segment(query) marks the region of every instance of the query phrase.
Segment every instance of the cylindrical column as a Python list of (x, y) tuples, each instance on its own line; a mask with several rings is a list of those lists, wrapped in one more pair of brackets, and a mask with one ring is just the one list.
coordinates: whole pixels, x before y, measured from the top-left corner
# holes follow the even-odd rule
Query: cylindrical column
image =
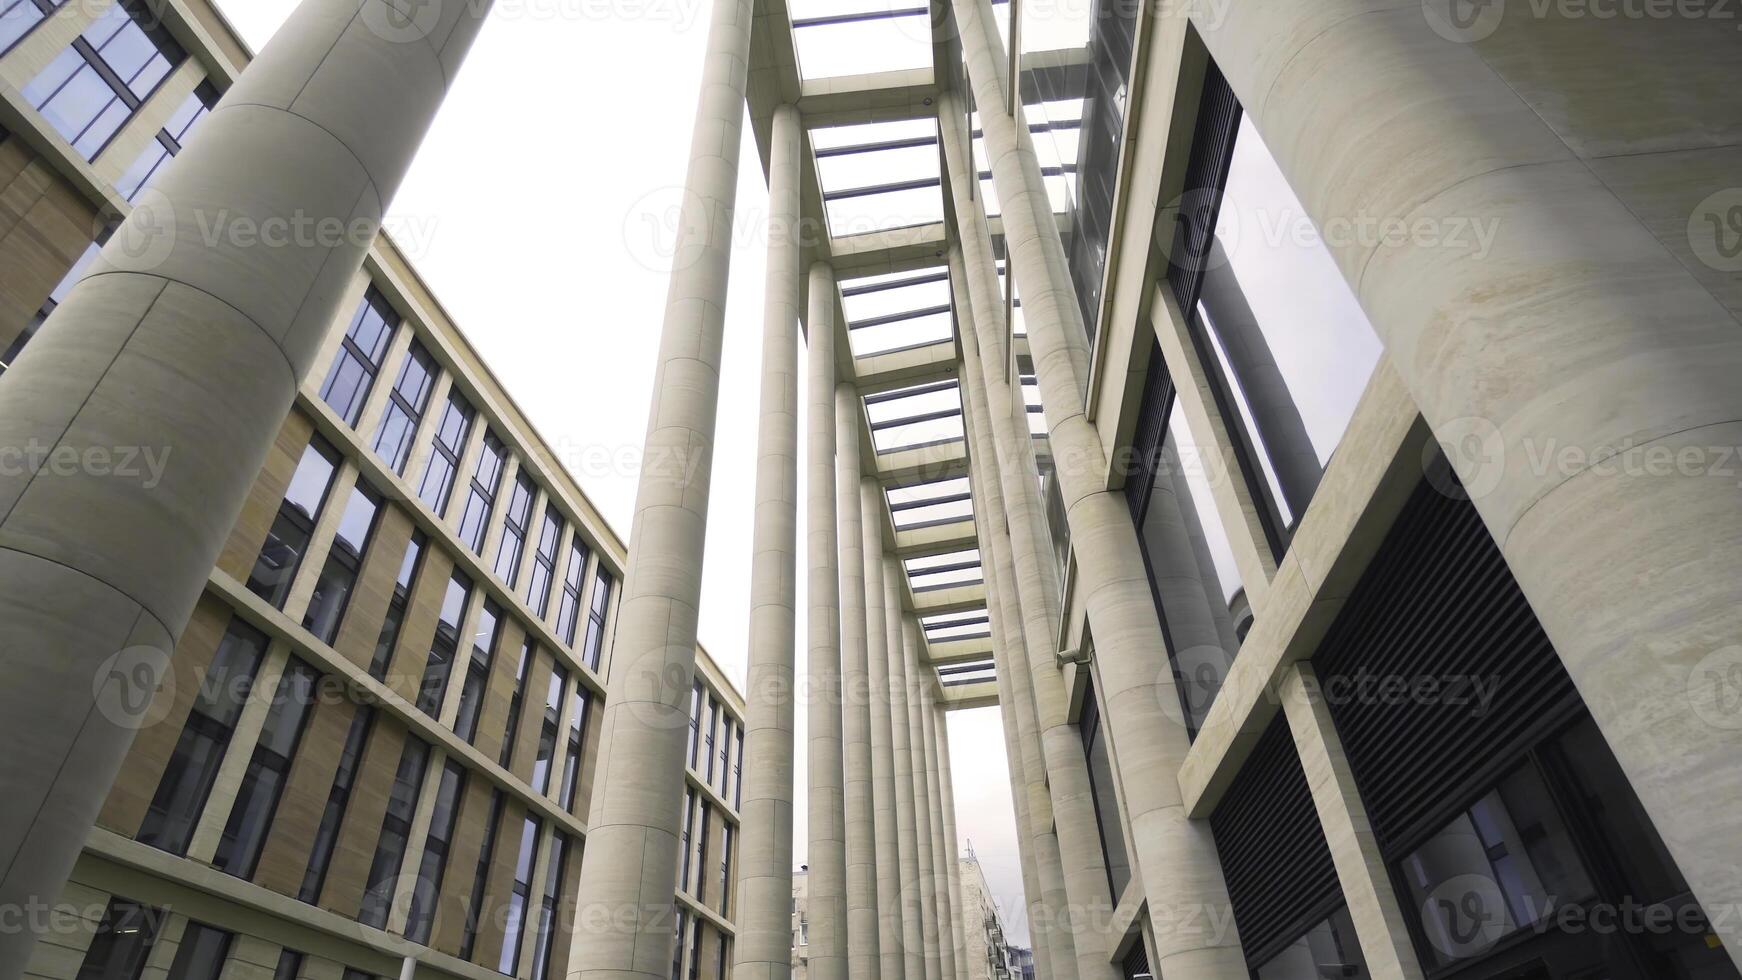
[(798, 226), (800, 214), (799, 115), (795, 107), (783, 104), (774, 110), (770, 137), (768, 245), (751, 573), (741, 835), (739, 858), (735, 966), (759, 977), (780, 980), (790, 975), (793, 826), (797, 445), (797, 327), (802, 290)]
[[(922, 716), (923, 692), (928, 683), (918, 656), (919, 645), (917, 620), (909, 613), (901, 617), (902, 648), (908, 684), (906, 690), (909, 745), (912, 756), (913, 791), (918, 878), (918, 902), (921, 912), (920, 930), (925, 971), (929, 980), (942, 980), (942, 964), (939, 956), (933, 844), (930, 828), (932, 808)], [(889, 563), (900, 573), (901, 563), (892, 558)]]
[(807, 616), (809, 693), (807, 709), (808, 822), (808, 864), (807, 899), (811, 932), (806, 975), (815, 980), (845, 980), (848, 974), (849, 934), (846, 805), (843, 745), (840, 583), (838, 578), (836, 509), (835, 310), (837, 291), (831, 267), (819, 261), (809, 269), (807, 408)]
[[(490, 5), (459, 0), (430, 0), (410, 19), (388, 0), (306, 0), (246, 69), (181, 154), (143, 195), (97, 259), (0, 383), (0, 446), (27, 447), (35, 460), (142, 458), (163, 462), (150, 479), (118, 477), (119, 467), (9, 467), (0, 480), (0, 723), (7, 745), (0, 772), (8, 796), (0, 821), (0, 907), (21, 908), (59, 896), (231, 527), (376, 235), (376, 230)], [(17, 976), (26, 966), (36, 933), (22, 927), (0, 933), (0, 976)], [(292, 231), (278, 247), (262, 247), (258, 231), (280, 222)]]
[(580, 874), (570, 973), (583, 980), (668, 980), (673, 939), (672, 883), (676, 878), (683, 770), (717, 402), (720, 352), (752, 13), (750, 0), (721, 0), (714, 6), (681, 217), (684, 236), (674, 257), (616, 635), (588, 833)]
[[(909, 980), (926, 977), (922, 924), (921, 878), (919, 865), (911, 729), (908, 707), (910, 685), (901, 627), (903, 605), (900, 593), (901, 565), (891, 557), (883, 556), (884, 621), (886, 628), (895, 784), (894, 788), (901, 882), (900, 905), (904, 966)], [(886, 512), (882, 490), (873, 483), (865, 501), (867, 553), (869, 557), (874, 535), (877, 550), (881, 552), (883, 516)]]
[[(948, 866), (954, 855), (946, 843), (944, 813), (940, 766), (936, 728), (937, 718), (933, 676), (927, 676), (925, 683), (919, 686), (922, 747), (924, 752), (929, 806), (926, 813), (932, 845), (932, 874), (930, 885), (934, 900), (939, 962), (943, 980), (958, 980), (954, 943), (954, 907), (950, 896)], [(924, 644), (917, 620), (910, 619), (906, 625), (923, 662)]]
[(1063, 248), (1021, 109), (1009, 114), (999, 80), (1006, 57), (987, 0), (952, 0), (1002, 210), (1010, 273), (1021, 292), (1027, 331), (1059, 474), (1086, 610), (1096, 644), (1097, 679), (1108, 730), (1115, 747), (1123, 747), (1120, 777), (1155, 939), (1158, 975), (1183, 978), (1239, 976), (1246, 968), (1230, 915), (1225, 883), (1208, 825), (1187, 819), (1176, 777), (1190, 744), (1174, 705), (1178, 703), (1170, 670), (1156, 668), (1157, 653), (1166, 649), (1133, 524), (1120, 494), (1106, 490), (1106, 456), (1099, 434), (1084, 413), (1089, 358), (1086, 333), (1063, 258)]
[(952, 931), (951, 942), (958, 980), (968, 980), (969, 971), (964, 930), (966, 921), (962, 900), (960, 877), (960, 862), (947, 723), (948, 712), (940, 705), (936, 711), (934, 728), (936, 733), (942, 808), (941, 812), (947, 857), (947, 882), (949, 903), (952, 911)]
[(883, 980), (920, 980), (918, 974), (907, 974), (902, 908), (905, 897), (898, 826), (895, 758), (892, 723), (892, 683), (886, 621), (880, 509), (881, 492), (874, 478), (862, 477), (856, 504), (860, 516), (868, 672), (872, 730), (873, 796), (875, 827), (880, 969)]
[(841, 383), (835, 389), (834, 417), (836, 448), (835, 508), (838, 520), (842, 662), (842, 721), (845, 788), (848, 969), (850, 980), (872, 980), (881, 976), (879, 870), (874, 795), (873, 690), (869, 675), (860, 489), (859, 409), (857, 396), (851, 384)]

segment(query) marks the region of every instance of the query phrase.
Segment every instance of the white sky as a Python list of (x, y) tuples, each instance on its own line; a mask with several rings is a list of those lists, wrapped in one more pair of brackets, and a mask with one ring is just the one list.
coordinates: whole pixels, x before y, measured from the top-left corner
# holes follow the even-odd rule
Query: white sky
[[(682, 184), (709, 12), (705, 0), (499, 0), (388, 215), (388, 227), (477, 349), (613, 526), (627, 537), (635, 491), (634, 466), (611, 462), (633, 457), (642, 444), (667, 281), (659, 260), (660, 227)], [(746, 130), (742, 159), (716, 452), (700, 620), (700, 640), (741, 688), (744, 682), (763, 272), (767, 190), (752, 138)], [(974, 845), (1016, 942), (1027, 942), (1003, 740), (995, 708), (951, 715), (959, 835)], [(296, 0), (216, 0), (253, 48), (263, 48)], [(799, 708), (795, 861), (804, 861), (805, 819), (804, 710)], [(806, 655), (802, 572), (797, 633), (800, 671)], [(799, 493), (801, 564), (804, 493)]]

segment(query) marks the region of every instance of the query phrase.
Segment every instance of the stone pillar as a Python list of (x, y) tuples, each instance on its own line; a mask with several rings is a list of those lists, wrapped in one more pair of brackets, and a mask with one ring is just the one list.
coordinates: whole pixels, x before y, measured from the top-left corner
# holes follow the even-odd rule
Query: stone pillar
[[(1487, 249), (1394, 247), (1368, 240), (1332, 243), (1330, 250), (1425, 419), (1429, 422), (1638, 796), (1734, 961), (1742, 964), (1742, 917), (1722, 914), (1742, 899), (1742, 717), (1736, 709), (1742, 632), (1742, 493), (1731, 462), (1742, 440), (1742, 329), (1722, 302), (1723, 199), (1695, 176), (1666, 224), (1636, 216), (1581, 141), (1565, 139), (1483, 58), (1490, 45), (1452, 43), (1445, 22), (1334, 0), (1308, 10), (1270, 1), (1244, 5), (1220, 23), (1200, 26), (1205, 42), (1316, 226), (1358, 215), (1394, 217), (1413, 226), (1492, 228)], [(1624, 73), (1630, 58), (1676, 59), (1669, 36), (1654, 34), (1613, 66)], [(1665, 186), (1682, 181), (1685, 163), (1667, 158), (1643, 173)], [(1544, 78), (1543, 99), (1563, 101), (1551, 75)], [(1495, 18), (1490, 30), (1524, 30)], [(1320, 151), (1336, 145), (1334, 166)]]
[(1021, 291), (1029, 342), (1043, 402), (1081, 581), (1079, 585), (1094, 638), (1098, 686), (1108, 731), (1121, 760), (1119, 776), (1156, 943), (1156, 970), (1171, 980), (1239, 976), (1246, 968), (1235, 930), (1210, 927), (1209, 922), (1231, 922), (1231, 915), (1204, 915), (1204, 909), (1228, 910), (1229, 902), (1208, 824), (1186, 818), (1176, 776), (1189, 747), (1170, 670), (1156, 670), (1156, 658), (1166, 649), (1134, 527), (1120, 492), (1107, 490), (1108, 465), (1100, 434), (1084, 413), (1089, 357), (1087, 337), (1066, 267), (1063, 248), (1021, 108), (1008, 113), (1000, 79), (1006, 60), (987, 0), (952, 0), (1002, 208), (1010, 272)]
[[(899, 561), (884, 555), (882, 582), (884, 593), (883, 607), (889, 668), (890, 709), (894, 760), (894, 790), (900, 867), (900, 906), (902, 950), (908, 980), (927, 977), (922, 926), (921, 877), (919, 862), (911, 726), (908, 705), (912, 682), (907, 667), (901, 624), (903, 613), (901, 581), (903, 573)], [(882, 541), (883, 515), (887, 513), (881, 488), (876, 486), (866, 499), (865, 518), (868, 543), (874, 533), (880, 550)]]
[(867, 655), (867, 616), (860, 494), (859, 401), (851, 384), (841, 383), (835, 388), (834, 418), (836, 442), (835, 507), (839, 523), (842, 672), (842, 727), (846, 828), (847, 938), (849, 980), (870, 980), (881, 975), (879, 866), (874, 797), (873, 699)]
[[(953, 849), (946, 843), (944, 809), (936, 725), (938, 720), (934, 686), (935, 671), (919, 688), (922, 740), (930, 805), (927, 812), (932, 845), (932, 875), (930, 881), (934, 902), (940, 969), (943, 980), (967, 980), (956, 972), (954, 932), (955, 912), (950, 894), (948, 867), (954, 858)], [(917, 621), (909, 619), (908, 627), (923, 664), (925, 646)]]
[(672, 885), (676, 878), (683, 770), (718, 392), (719, 364), (752, 14), (749, 0), (722, 0), (713, 7), (701, 93), (692, 138), (679, 241), (670, 282), (625, 579), (622, 585), (586, 846), (580, 872), (569, 976), (589, 980), (669, 980), (673, 938)]
[(793, 827), (797, 444), (797, 328), (802, 291), (798, 232), (800, 212), (800, 123), (797, 108), (784, 104), (774, 110), (770, 143), (768, 245), (752, 554), (741, 834), (734, 966), (756, 977), (780, 980), (790, 975)]
[(958, 980), (967, 980), (969, 972), (964, 931), (966, 919), (963, 907), (960, 874), (959, 840), (957, 833), (946, 710), (940, 706), (936, 709), (934, 728), (936, 734), (943, 824), (948, 870), (946, 885), (952, 916), (952, 947)]
[[(881, 527), (882, 493), (876, 479), (862, 476), (857, 505), (860, 513), (870, 711), (872, 724), (873, 802), (875, 826), (880, 968), (883, 980), (921, 980), (907, 972), (902, 907), (905, 897), (897, 816), (896, 760), (892, 722), (892, 682), (885, 612), (884, 568)], [(855, 403), (854, 421), (860, 417)]]
[(811, 934), (806, 975), (814, 980), (846, 980), (848, 975), (849, 919), (842, 710), (842, 621), (837, 563), (835, 354), (837, 289), (831, 267), (819, 261), (809, 269), (806, 478), (807, 487), (808, 775), (808, 903)]
[[(925, 974), (931, 980), (942, 980), (942, 964), (939, 955), (933, 843), (930, 824), (933, 808), (922, 719), (924, 692), (929, 683), (919, 657), (919, 631), (916, 619), (910, 613), (901, 615), (901, 645), (907, 679), (907, 719), (910, 731), (909, 744), (912, 760), (915, 829), (918, 875), (918, 903), (921, 913), (920, 928)], [(902, 565), (894, 559), (888, 559), (898, 571)]]
[[(125, 454), (163, 460), (161, 477), (124, 479), (93, 463), (74, 474), (17, 466), (0, 478), (0, 713), (7, 746), (0, 772), (9, 799), (0, 820), (0, 905), (14, 907), (58, 897), (239, 511), (373, 241), (379, 224), (490, 4), (431, 0), (408, 22), (388, 0), (306, 0), (246, 70), (172, 167), (144, 194), (98, 258), (0, 383), (0, 446), (41, 448), (44, 459), (117, 460)], [(264, 221), (345, 229), (268, 249), (248, 234)], [(0, 934), (0, 976), (17, 976), (25, 967), (36, 935), (21, 929)]]

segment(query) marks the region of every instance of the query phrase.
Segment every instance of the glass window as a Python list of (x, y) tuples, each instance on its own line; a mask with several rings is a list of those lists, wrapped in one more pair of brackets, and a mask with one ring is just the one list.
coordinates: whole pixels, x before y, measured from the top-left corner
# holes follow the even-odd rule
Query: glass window
[[(721, 729), (718, 741), (718, 781), (715, 786), (723, 796), (727, 796), (729, 764), (731, 746), (736, 726), (732, 718), (728, 715), (722, 718)], [(712, 781), (713, 772), (710, 776)]]
[(961, 395), (957, 381), (952, 379), (867, 395), (864, 399), (875, 448), (880, 453), (960, 441), (964, 436)]
[(98, 923), (75, 980), (138, 980), (157, 937), (158, 931), (166, 914), (163, 910), (142, 906), (126, 898), (113, 897), (109, 902), (102, 920)]
[(371, 285), (354, 316), (321, 390), (321, 397), (348, 425), (355, 426), (359, 420), (374, 381), (380, 372), (389, 343), (400, 322), (398, 315), (384, 296)]
[(576, 636), (585, 567), (590, 553), (586, 544), (577, 531), (574, 536), (566, 567), (557, 618), (557, 628), (565, 643), (573, 646)]
[[(811, 132), (830, 236), (838, 238), (940, 222), (944, 219), (936, 119), (922, 118), (819, 128)], [(875, 31), (880, 21), (850, 26), (852, 32)], [(927, 27), (929, 49), (929, 18), (918, 21)]]
[(427, 539), (423, 532), (414, 529), (404, 554), (388, 609), (369, 668), (371, 676), (384, 681), (405, 618), (411, 592), (419, 570)]
[(550, 980), (550, 956), (555, 926), (556, 911), (568, 856), (568, 838), (560, 832), (554, 832), (547, 864), (547, 876), (542, 895), (540, 912), (535, 940), (533, 975), (534, 980)]
[(471, 593), (471, 580), (457, 569), (450, 579), (444, 597), (430, 651), (419, 687), (417, 702), (419, 708), (432, 717), (439, 715), (452, 672), (455, 657), (457, 653), (461, 623)]
[(511, 586), (515, 582), (524, 545), (531, 521), (531, 514), (536, 487), (529, 473), (521, 472), (517, 477), (509, 497), (504, 520), (504, 532), (498, 548), (494, 569), (500, 579)]
[(95, 19), (74, 42), (23, 88), (23, 96), (85, 160), (94, 160), (119, 129), (187, 55), (139, 0), (119, 0)]
[(721, 710), (719, 703), (710, 695), (708, 699), (708, 712), (703, 737), (703, 752), (706, 769), (704, 780), (709, 785), (713, 785), (716, 754), (716, 735), (720, 720)]
[(224, 965), (233, 935), (229, 932), (196, 922), (189, 922), (182, 935), (178, 949), (167, 975), (170, 980), (217, 980)]
[(366, 706), (358, 706), (349, 729), (343, 749), (336, 768), (334, 780), (312, 845), (310, 860), (297, 896), (300, 901), (312, 904), (317, 900), (325, 879), (365, 742), (372, 725), (374, 711)]
[(437, 370), (435, 360), (419, 342), (413, 340), (391, 392), (386, 412), (379, 426), (373, 449), (395, 472), (403, 475), (417, 427), (427, 407)]
[(283, 948), (281, 952), (273, 974), (273, 980), (297, 980), (301, 972), (304, 956), (302, 952), (287, 948)]
[(689, 980), (699, 980), (699, 972), (701, 960), (701, 950), (704, 933), (703, 923), (699, 915), (691, 928), (691, 943), (689, 969)]
[(1352, 922), (1346, 907), (1340, 907), (1336, 912), (1314, 926), (1292, 944), (1257, 968), (1256, 980), (1321, 980), (1326, 977), (1348, 978), (1352, 980), (1365, 980), (1369, 977)]
[(1083, 742), (1091, 790), (1108, 877), (1111, 900), (1117, 904), (1130, 881), (1131, 871), (1124, 840), (1120, 812), (1118, 808), (1106, 735), (1102, 725), (1092, 684), (1086, 693), (1079, 728)]
[(503, 942), (497, 970), (512, 977), (518, 974), (521, 942), (524, 932), (526, 911), (530, 896), (532, 871), (536, 864), (541, 825), (538, 818), (528, 815), (523, 822), (516, 864), (515, 877), (507, 908)]
[(499, 764), (505, 768), (510, 768), (526, 690), (527, 669), (531, 661), (535, 647), (530, 639), (525, 639), (517, 661), (514, 690), (511, 697), (499, 760)]
[(207, 801), (237, 721), (248, 698), (268, 641), (264, 634), (238, 619), (232, 619), (195, 696), (188, 719), (157, 787), (136, 840), (178, 855), (184, 854)]
[(428, 745), (417, 738), (407, 736), (370, 868), (358, 918), (359, 922), (377, 928), (384, 928), (392, 905), (417, 801), (421, 789), (429, 751)]
[(841, 300), (847, 322), (849, 338), (854, 356), (864, 357), (953, 339), (955, 329), (949, 275), (945, 267), (857, 278), (841, 282)]
[(688, 766), (694, 769), (697, 765), (700, 740), (699, 735), (703, 705), (705, 701), (704, 689), (700, 680), (693, 683), (689, 717)]
[(731, 823), (722, 823), (722, 842), (719, 885), (719, 911), (722, 916), (731, 916), (730, 902), (732, 885), (732, 870), (734, 829)]
[(680, 865), (678, 879), (678, 889), (687, 891), (690, 875), (691, 858), (693, 853), (693, 843), (692, 836), (694, 817), (694, 790), (686, 786), (684, 796), (681, 837)]
[(380, 510), (380, 495), (360, 480), (353, 488), (307, 610), (302, 625), (323, 642), (330, 645), (335, 640), (339, 626), (360, 573), (361, 565)]
[(466, 782), (466, 769), (455, 761), (449, 759), (444, 766), (417, 876), (410, 901), (405, 936), (415, 942), (428, 943), (450, 848)]
[(704, 800), (699, 805), (699, 820), (696, 849), (697, 854), (693, 884), (689, 886), (698, 901), (706, 902), (706, 883), (709, 877), (708, 871), (709, 857), (710, 829), (712, 814), (712, 806)]
[(567, 671), (558, 663), (553, 669), (547, 690), (547, 698), (531, 783), (537, 787), (540, 793), (549, 793), (553, 763), (559, 728), (563, 692), (567, 681)]
[(220, 99), (218, 91), (208, 82), (203, 82), (189, 94), (154, 138), (116, 182), (116, 192), (132, 203), (165, 163), (181, 151), (196, 124), (205, 118)]
[(741, 729), (735, 734), (734, 740), (735, 746), (734, 758), (733, 797), (733, 808), (741, 809), (742, 786), (743, 787), (741, 775), (744, 759), (744, 746), (743, 733)]
[(0, 0), (0, 55), (5, 53), (59, 6), (65, 0)]
[(563, 522), (554, 505), (547, 505), (543, 518), (533, 566), (527, 587), (526, 601), (535, 614), (541, 618), (546, 614), (555, 568), (555, 560), (563, 529)]
[(597, 671), (600, 667), (606, 620), (614, 578), (601, 567), (596, 578), (588, 616), (588, 622), (582, 658), (589, 668)]
[(460, 522), (459, 537), (476, 554), (481, 555), (495, 497), (498, 491), (507, 456), (507, 450), (495, 434), (486, 429), (483, 439), (483, 447), (471, 477), (467, 498)]
[(471, 962), (475, 949), (475, 944), (481, 918), (484, 914), (485, 892), (494, 855), (504, 804), (502, 790), (492, 789), (491, 808), (466, 909), (466, 918), (460, 952), (461, 959)]
[(570, 719), (567, 747), (560, 796), (564, 808), (572, 811), (574, 807), (583, 748), (586, 719), (591, 706), (591, 695), (582, 683), (577, 683)]
[(874, 3), (866, 0), (844, 3), (834, 0), (810, 0), (790, 6), (794, 30), (793, 36), (801, 75), (806, 80), (860, 74), (929, 68), (933, 59), (929, 8), (922, 4)]
[(688, 916), (685, 910), (680, 907), (676, 912), (672, 964), (670, 980), (682, 980), (682, 973)]
[(329, 490), (339, 459), (337, 451), (317, 434), (307, 445), (292, 477), (276, 517), (249, 578), (248, 588), (276, 608), (283, 608)]
[(454, 729), (459, 736), (469, 742), (474, 739), (496, 644), (500, 634), (501, 609), (493, 602), (486, 599), (474, 635)]
[(307, 664), (292, 657), (286, 665), (215, 854), (213, 865), (218, 869), (245, 879), (252, 877), (276, 811), (307, 718), (314, 702), (320, 674)]
[(419, 491), (419, 497), (439, 515), (445, 512), (473, 418), (473, 409), (458, 390), (450, 390), (447, 403), (434, 431), (431, 453)]

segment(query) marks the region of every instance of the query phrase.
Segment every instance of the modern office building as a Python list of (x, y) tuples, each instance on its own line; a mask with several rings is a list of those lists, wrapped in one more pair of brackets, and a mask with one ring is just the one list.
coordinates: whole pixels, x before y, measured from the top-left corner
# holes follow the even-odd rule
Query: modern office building
[[(799, 942), (807, 980), (968, 980), (977, 921), (958, 857), (947, 712), (999, 706), (1036, 976), (1050, 980), (1737, 978), (1742, 955), (1742, 421), (1742, 102), (1734, 95), (1742, 38), (1721, 6), (1239, 0), (1185, 4), (714, 2), (664, 324), (630, 549), (610, 536), (388, 241), (307, 242), (272, 251), (188, 232), (210, 210), (372, 226), (489, 7), (464, 0), (308, 0), (253, 65), (216, 13), (195, 0), (17, 1), (4, 7), (5, 312), (0, 449), (88, 461), (65, 475), (0, 471), (0, 714), (13, 741), (0, 903), (65, 892), (91, 911), (77, 928), (0, 935), (0, 971), (102, 977), (421, 972), (594, 980), (784, 980), (794, 969), (793, 867), (806, 864)], [(737, 170), (760, 163), (770, 191), (758, 458), (730, 464), (756, 475), (746, 700), (695, 649)], [(129, 446), (174, 450), (155, 479), (113, 479), (89, 454)], [(808, 840), (792, 840), (797, 689), (806, 712)], [(794, 635), (802, 457), (807, 636)], [(69, 276), (104, 226), (96, 215), (127, 216), (99, 257)], [(265, 696), (339, 686), (336, 702)], [(760, 159), (738, 159), (746, 118)]]

